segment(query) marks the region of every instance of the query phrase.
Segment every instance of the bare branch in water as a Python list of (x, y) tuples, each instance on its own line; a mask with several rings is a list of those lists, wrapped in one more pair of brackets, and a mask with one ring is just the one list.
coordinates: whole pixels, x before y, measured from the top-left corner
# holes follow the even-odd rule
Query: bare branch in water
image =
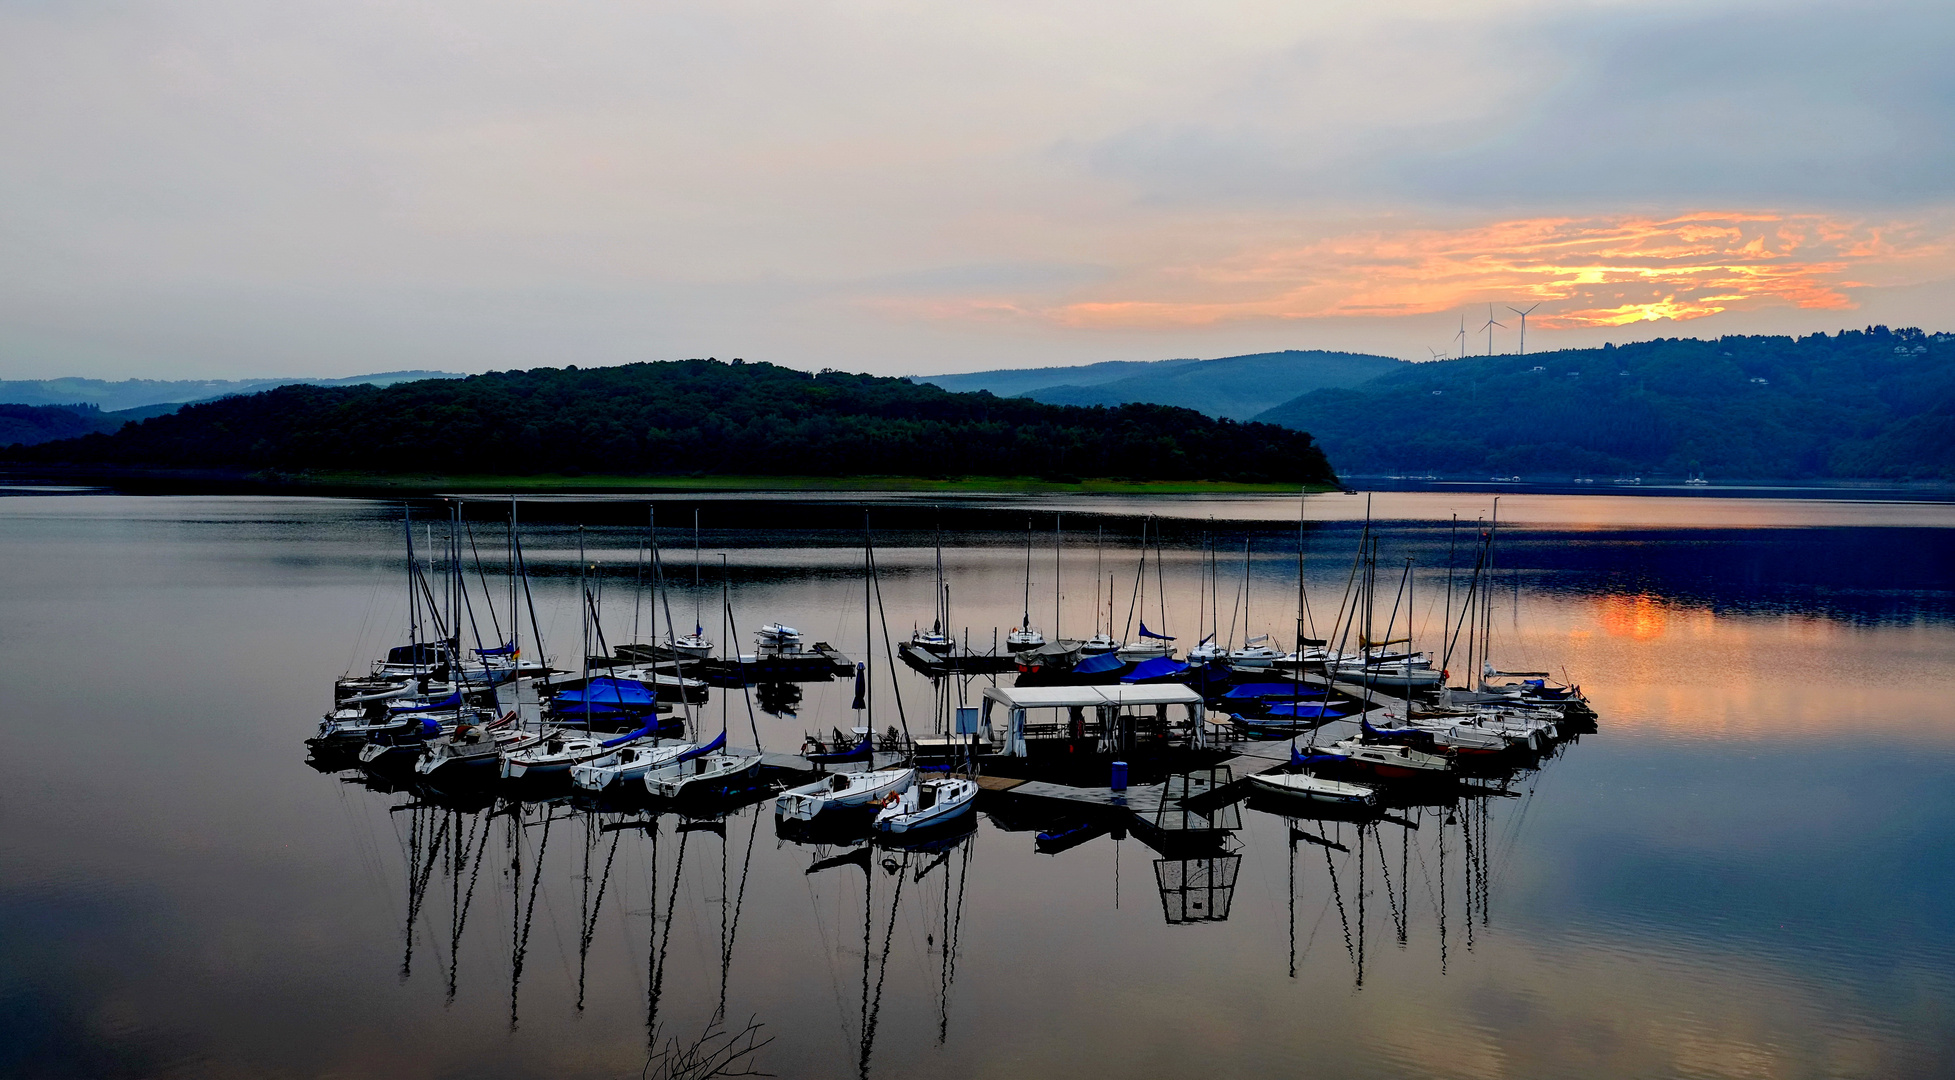
[(775, 1075), (757, 1070), (753, 1058), (757, 1051), (773, 1041), (772, 1037), (761, 1039), (758, 1033), (762, 1026), (751, 1018), (739, 1031), (729, 1031), (717, 1022), (709, 1023), (698, 1039), (688, 1045), (682, 1045), (677, 1037), (667, 1039), (662, 1048), (649, 1058), (641, 1075), (647, 1080), (707, 1080), (720, 1077), (769, 1076)]

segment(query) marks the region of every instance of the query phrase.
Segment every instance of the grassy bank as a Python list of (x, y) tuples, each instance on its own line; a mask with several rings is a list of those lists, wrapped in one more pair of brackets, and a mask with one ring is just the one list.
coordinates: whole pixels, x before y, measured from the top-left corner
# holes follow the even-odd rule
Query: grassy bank
[[(118, 468), (97, 466), (46, 466), (34, 468), (0, 468), (0, 483), (98, 484), (135, 492), (162, 493), (209, 492), (286, 492), (335, 495), (420, 496), (447, 493), (598, 494), (667, 493), (822, 493), (1064, 494), (1175, 495), (1222, 494), (1293, 494), (1300, 488), (1293, 484), (1258, 484), (1212, 481), (1141, 481), (1092, 477), (1074, 482), (1055, 482), (1034, 477), (774, 476), (684, 476), (523, 474), (511, 475), (386, 474), (331, 471), (296, 473)], [(1305, 489), (1314, 492), (1338, 489), (1313, 483)]]
[[(390, 475), (346, 473), (311, 473), (256, 477), (259, 481), (282, 487), (370, 490), (404, 493), (455, 492), (586, 493), (671, 492), (891, 492), (982, 494), (1056, 493), (1061, 494), (1283, 494), (1297, 492), (1298, 485), (1191, 481), (1137, 481), (1094, 477), (1068, 483), (1029, 477), (976, 477), (926, 478), (895, 476), (826, 477), (754, 476), (490, 475), (484, 476)], [(1322, 485), (1310, 485), (1312, 491), (1336, 490)]]

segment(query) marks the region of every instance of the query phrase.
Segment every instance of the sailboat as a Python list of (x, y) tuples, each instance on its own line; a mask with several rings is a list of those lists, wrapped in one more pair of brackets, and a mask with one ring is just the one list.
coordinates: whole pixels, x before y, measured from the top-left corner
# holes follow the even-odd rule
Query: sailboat
[[(917, 769), (907, 766), (850, 773), (834, 773), (813, 782), (783, 791), (774, 802), (777, 823), (807, 824), (873, 808), (879, 811), (892, 796), (907, 791), (916, 780)], [(870, 598), (878, 592), (874, 566), (873, 547), (865, 522), (865, 624), (869, 623)], [(865, 688), (862, 727), (873, 731), (872, 703)], [(873, 658), (873, 649), (867, 647), (875, 638), (873, 625), (866, 625), (865, 653)], [(873, 683), (865, 674), (864, 687)], [(887, 627), (884, 623), (885, 641), (887, 646)]]
[[(1147, 529), (1144, 521), (1140, 547), (1141, 552), (1134, 597), (1134, 607), (1129, 616), (1138, 615), (1138, 639), (1117, 649), (1116, 654), (1122, 661), (1137, 662), (1172, 656), (1175, 650), (1169, 643), (1174, 640), (1173, 636), (1151, 630), (1145, 625), (1145, 574), (1147, 567)], [(1163, 595), (1160, 599), (1163, 623), (1165, 620), (1165, 599)], [(1158, 577), (1160, 572), (1158, 557), (1156, 563)]]
[(978, 787), (974, 781), (957, 775), (925, 779), (912, 784), (907, 790), (888, 794), (874, 821), (875, 828), (882, 833), (910, 833), (949, 823), (973, 810)]
[[(726, 750), (728, 729), (728, 695), (722, 695), (722, 731), (714, 741), (704, 746), (685, 750), (668, 763), (653, 768), (643, 774), (645, 787), (654, 796), (665, 799), (724, 797), (750, 788), (757, 782), (763, 758), (758, 748), (752, 753), (731, 753)], [(730, 603), (730, 585), (723, 572), (722, 588), (723, 628), (730, 638), (735, 634)], [(751, 720), (752, 716), (751, 690), (743, 687)], [(758, 742), (757, 724), (754, 735)]]
[(1099, 620), (1099, 580), (1104, 574), (1103, 561), (1104, 529), (1103, 525), (1099, 530), (1096, 542), (1095, 605), (1095, 626), (1093, 636), (1081, 644), (1080, 651), (1083, 656), (1093, 656), (1117, 652), (1125, 643), (1110, 637), (1112, 624), (1113, 594), (1112, 579), (1107, 576), (1106, 605), (1107, 625), (1102, 629)]
[(911, 646), (937, 656), (945, 656), (955, 651), (956, 642), (948, 633), (948, 597), (943, 568), (941, 532), (939, 527), (936, 538), (934, 611), (932, 627), (928, 630), (915, 629), (910, 640)]
[[(695, 600), (695, 626), (692, 634), (671, 638), (669, 649), (676, 656), (702, 660), (711, 657), (714, 643), (704, 635), (701, 615), (700, 544), (699, 511), (694, 509), (694, 529), (695, 537), (693, 593)], [(668, 636), (672, 631), (668, 625)]]
[(1309, 772), (1279, 773), (1250, 775), (1248, 782), (1255, 791), (1314, 802), (1348, 807), (1375, 808), (1379, 802), (1377, 789), (1367, 785), (1321, 777)]
[(1016, 653), (1044, 647), (1046, 639), (1040, 631), (1033, 627), (1029, 611), (1032, 557), (1032, 523), (1028, 518), (1026, 538), (1026, 555), (1024, 585), (1024, 607), (1020, 624), (1007, 635), (1006, 641), (1008, 652)]

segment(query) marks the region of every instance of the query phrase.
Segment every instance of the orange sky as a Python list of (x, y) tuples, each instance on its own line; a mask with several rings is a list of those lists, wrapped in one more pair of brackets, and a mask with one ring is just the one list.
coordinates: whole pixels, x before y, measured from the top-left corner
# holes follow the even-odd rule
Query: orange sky
[(1947, 271), (1950, 239), (1923, 222), (1857, 220), (1808, 214), (1700, 211), (1662, 218), (1641, 216), (1516, 219), (1457, 229), (1376, 230), (1339, 236), (1298, 247), (1246, 252), (1212, 263), (1164, 273), (1155, 281), (1122, 284), (1129, 296), (1077, 301), (1047, 310), (1048, 317), (1072, 326), (1176, 326), (1258, 318), (1293, 319), (1426, 314), (1489, 301), (1504, 318), (1508, 307), (1541, 304), (1529, 326), (1545, 330), (1612, 326), (1666, 318), (1683, 322), (1730, 310), (1778, 307), (1842, 311), (1855, 308), (1854, 289)]

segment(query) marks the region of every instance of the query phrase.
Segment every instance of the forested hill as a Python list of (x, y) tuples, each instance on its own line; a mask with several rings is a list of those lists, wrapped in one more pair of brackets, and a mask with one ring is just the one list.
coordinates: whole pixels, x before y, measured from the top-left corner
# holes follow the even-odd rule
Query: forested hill
[(1143, 479), (1334, 484), (1331, 470), (1309, 435), (1280, 426), (1214, 420), (1187, 409), (1150, 405), (1092, 408), (1056, 406), (980, 393), (955, 393), (901, 379), (833, 372), (815, 375), (767, 364), (690, 360), (587, 369), (540, 369), (373, 387), (287, 387), (200, 404), (103, 434), (6, 450), (12, 461), (141, 467), (462, 475), (593, 473), (610, 475), (959, 476), (1117, 477)]
[(1100, 405), (1146, 402), (1190, 407), (1211, 416), (1248, 421), (1272, 404), (1319, 388), (1355, 386), (1387, 372), (1408, 366), (1402, 361), (1380, 356), (1310, 350), (1288, 350), (1204, 360), (1170, 360), (1150, 362), (1108, 362), (1078, 367), (990, 371), (956, 375), (920, 377), (915, 380), (961, 391), (984, 389), (1000, 395), (1022, 396), (1051, 404)]
[(1616, 347), (1411, 364), (1355, 388), (1314, 390), (1255, 417), (1313, 432), (1338, 471), (1348, 474), (1427, 472), (1478, 477), (1517, 474), (1541, 478), (1705, 475), (1714, 480), (1856, 478), (1955, 479), (1955, 335), (1875, 328), (1803, 337), (1726, 337), (1714, 340), (1664, 339)]

